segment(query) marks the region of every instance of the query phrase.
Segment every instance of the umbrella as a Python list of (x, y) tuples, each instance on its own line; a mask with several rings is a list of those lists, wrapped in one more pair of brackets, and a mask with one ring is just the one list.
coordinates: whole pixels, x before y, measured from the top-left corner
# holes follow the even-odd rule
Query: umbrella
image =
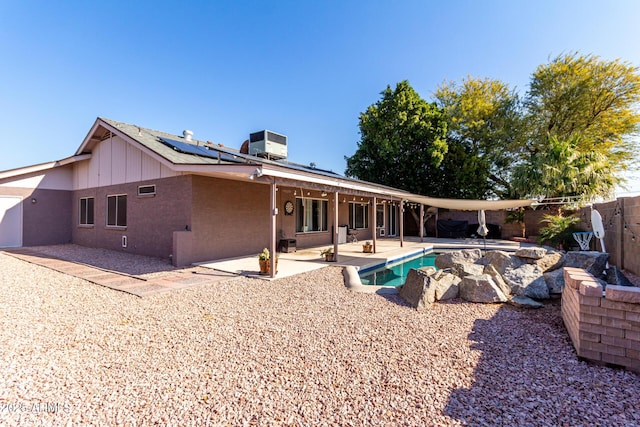
[(488, 229), (486, 225), (485, 212), (484, 210), (479, 210), (478, 213), (478, 220), (479, 226), (477, 230), (477, 233), (484, 238), (488, 233)]
[(477, 230), (478, 234), (483, 237), (485, 254), (486, 252), (486, 236), (488, 233), (488, 229), (486, 225), (485, 211), (483, 210), (479, 210), (478, 213), (478, 220), (479, 226)]

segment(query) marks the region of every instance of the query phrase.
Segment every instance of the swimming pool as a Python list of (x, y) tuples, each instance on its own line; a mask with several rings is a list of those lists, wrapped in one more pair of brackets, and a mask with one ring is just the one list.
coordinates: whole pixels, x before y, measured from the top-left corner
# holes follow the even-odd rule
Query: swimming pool
[(436, 253), (431, 252), (409, 259), (400, 261), (382, 266), (381, 267), (360, 272), (359, 274), (362, 285), (392, 286), (395, 287), (403, 285), (410, 269), (415, 268), (419, 268), (429, 266), (435, 266)]

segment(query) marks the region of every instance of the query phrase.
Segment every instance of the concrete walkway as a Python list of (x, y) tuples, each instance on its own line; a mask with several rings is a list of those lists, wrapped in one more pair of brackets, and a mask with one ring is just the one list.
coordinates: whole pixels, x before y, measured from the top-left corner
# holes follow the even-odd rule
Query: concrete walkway
[(120, 272), (102, 269), (94, 266), (60, 259), (26, 248), (3, 250), (6, 254), (27, 262), (45, 267), (65, 274), (83, 279), (92, 283), (138, 296), (143, 297), (176, 290), (213, 283), (233, 277), (232, 273), (214, 272), (210, 274), (197, 274), (191, 269), (170, 271), (163, 273), (161, 277), (147, 278), (130, 275)]

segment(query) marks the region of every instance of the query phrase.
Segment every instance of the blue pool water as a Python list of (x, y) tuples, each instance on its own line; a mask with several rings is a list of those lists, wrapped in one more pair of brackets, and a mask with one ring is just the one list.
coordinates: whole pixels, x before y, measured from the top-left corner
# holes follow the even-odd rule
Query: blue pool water
[(360, 274), (360, 278), (363, 285), (380, 285), (397, 287), (403, 285), (410, 269), (415, 268), (419, 268), (429, 266), (435, 266), (435, 259), (438, 254), (430, 253), (421, 256), (400, 262), (396, 264), (392, 264), (386, 265), (377, 269), (366, 271)]

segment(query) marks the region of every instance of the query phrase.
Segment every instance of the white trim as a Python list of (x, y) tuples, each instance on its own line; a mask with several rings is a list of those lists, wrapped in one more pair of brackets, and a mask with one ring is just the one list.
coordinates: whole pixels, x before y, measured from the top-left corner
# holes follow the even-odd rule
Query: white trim
[(0, 180), (43, 171), (63, 166), (79, 161), (85, 160), (91, 158), (91, 154), (84, 154), (86, 155), (73, 156), (60, 160), (13, 169), (0, 172)]

